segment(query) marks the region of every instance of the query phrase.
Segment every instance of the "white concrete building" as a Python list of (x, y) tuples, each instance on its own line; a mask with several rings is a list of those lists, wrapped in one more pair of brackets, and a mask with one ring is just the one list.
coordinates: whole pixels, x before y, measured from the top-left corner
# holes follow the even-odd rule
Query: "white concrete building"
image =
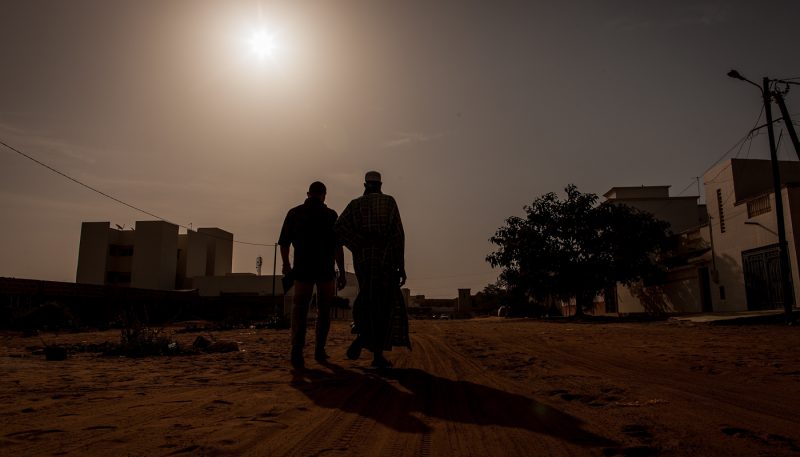
[(608, 289), (603, 298), (604, 309), (596, 309), (598, 313), (618, 313), (623, 314), (649, 312), (699, 312), (711, 310), (709, 291), (710, 270), (708, 266), (710, 245), (702, 234), (708, 232), (708, 217), (706, 205), (698, 204), (699, 196), (673, 197), (669, 196), (669, 186), (643, 186), (639, 187), (615, 187), (604, 194), (608, 202), (620, 203), (647, 212), (670, 224), (670, 229), (680, 242), (680, 262), (671, 264), (668, 273), (660, 285), (648, 287), (637, 285), (629, 287), (618, 284)]
[[(784, 300), (780, 279), (777, 226), (770, 160), (731, 159), (717, 165), (706, 172), (704, 178), (712, 232), (709, 241), (713, 241), (712, 305), (714, 311), (734, 311), (772, 309), (782, 309)], [(781, 191), (794, 297), (798, 296), (800, 283), (798, 263), (798, 254), (800, 230), (800, 162), (779, 162), (782, 186)], [(796, 308), (797, 300), (789, 296)]]
[(114, 285), (148, 289), (172, 290), (191, 287), (190, 281), (192, 277), (210, 275), (223, 275), (231, 273), (233, 234), (216, 228), (202, 228), (179, 235), (178, 226), (164, 221), (137, 221), (134, 229), (127, 230), (110, 228), (110, 222), (84, 222), (82, 226), (76, 279), (76, 283)]
[(694, 229), (707, 222), (708, 218), (706, 209), (706, 205), (698, 204), (699, 196), (669, 196), (669, 186), (641, 186), (637, 187), (614, 187), (603, 195), (609, 201), (629, 206), (655, 215), (658, 219), (668, 222), (673, 233), (681, 233), (690, 229)]
[[(670, 312), (728, 312), (771, 309), (783, 309), (784, 298), (780, 280), (777, 227), (770, 160), (729, 159), (710, 168), (703, 176), (707, 201), (708, 223), (679, 233), (685, 263), (671, 268), (665, 283), (654, 287), (615, 288), (616, 297), (607, 293), (606, 310), (613, 313), (616, 298), (616, 310), (621, 313), (631, 313), (654, 309)], [(794, 296), (789, 298), (796, 308), (800, 285), (798, 258), (800, 243), (800, 162), (780, 162), (781, 196), (784, 207), (784, 218)], [(670, 214), (651, 211), (657, 218), (666, 219)], [(629, 205), (638, 207), (635, 202), (627, 201)]]

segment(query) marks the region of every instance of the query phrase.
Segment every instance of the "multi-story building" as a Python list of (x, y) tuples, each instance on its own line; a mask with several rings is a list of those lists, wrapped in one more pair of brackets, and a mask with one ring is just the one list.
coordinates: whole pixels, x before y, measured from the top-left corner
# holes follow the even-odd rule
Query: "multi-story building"
[(796, 298), (800, 292), (800, 280), (798, 264), (798, 250), (800, 246), (800, 162), (779, 162), (784, 218), (794, 297), (783, 297), (781, 282), (781, 268), (778, 253), (778, 239), (771, 165), (770, 160), (740, 159), (731, 159), (717, 165), (706, 172), (704, 178), (710, 218), (711, 233), (709, 239), (713, 247), (712, 302), (714, 311), (734, 311), (772, 309), (782, 309), (785, 298), (797, 305)]
[[(606, 312), (628, 313), (654, 310), (670, 312), (729, 312), (753, 310), (782, 309), (786, 298), (796, 306), (800, 287), (798, 256), (800, 248), (800, 162), (779, 162), (781, 181), (781, 197), (784, 208), (783, 223), (786, 231), (793, 296), (784, 298), (781, 282), (781, 269), (778, 252), (778, 222), (776, 217), (771, 165), (770, 160), (748, 159), (729, 159), (714, 166), (704, 174), (708, 221), (696, 227), (677, 232), (683, 262), (670, 266), (666, 281), (662, 284), (629, 288), (618, 285), (605, 297)], [(638, 205), (636, 199), (625, 199), (624, 203), (648, 211), (669, 222), (689, 220), (680, 216), (681, 212), (695, 214), (688, 206), (682, 211), (658, 211), (663, 207)], [(614, 193), (605, 194), (613, 199)]]
[(707, 223), (708, 219), (706, 205), (698, 204), (699, 196), (669, 196), (669, 186), (641, 186), (637, 187), (614, 187), (603, 195), (610, 202), (626, 205), (655, 215), (658, 219), (668, 222), (673, 233), (681, 233)]
[(642, 186), (640, 187), (614, 187), (604, 194), (608, 202), (626, 205), (649, 213), (670, 225), (670, 229), (676, 238), (680, 253), (679, 258), (670, 259), (670, 264), (666, 275), (661, 283), (647, 287), (642, 284), (635, 284), (630, 287), (617, 284), (607, 289), (602, 301), (602, 308), (595, 311), (602, 313), (681, 312), (699, 312), (710, 309), (709, 287), (709, 243), (704, 242), (703, 232), (708, 233), (708, 217), (706, 205), (698, 204), (699, 196), (669, 196), (669, 186)]
[(233, 234), (217, 228), (201, 228), (196, 231), (189, 230), (186, 234), (179, 234), (178, 226), (164, 221), (137, 221), (134, 229), (111, 228), (109, 222), (84, 222), (82, 226), (76, 279), (76, 283), (115, 285), (146, 289), (172, 290), (191, 287), (191, 278), (202, 276), (223, 276), (231, 273)]

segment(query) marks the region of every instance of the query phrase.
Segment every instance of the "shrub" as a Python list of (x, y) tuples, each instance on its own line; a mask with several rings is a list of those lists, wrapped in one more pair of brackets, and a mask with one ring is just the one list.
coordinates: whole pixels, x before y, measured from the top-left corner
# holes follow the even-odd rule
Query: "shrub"
[(187, 351), (182, 349), (180, 345), (164, 332), (164, 329), (147, 327), (137, 323), (137, 324), (125, 326), (121, 331), (120, 344), (106, 352), (106, 355), (116, 355), (130, 357), (143, 357), (152, 356), (175, 355), (193, 353), (193, 351)]

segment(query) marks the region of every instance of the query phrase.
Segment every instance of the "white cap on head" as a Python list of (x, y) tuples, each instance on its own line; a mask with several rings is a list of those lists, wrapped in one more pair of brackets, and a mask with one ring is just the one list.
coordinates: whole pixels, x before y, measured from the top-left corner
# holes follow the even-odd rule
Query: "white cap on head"
[(381, 183), (381, 175), (379, 172), (375, 171), (370, 171), (366, 173), (365, 178), (365, 183)]

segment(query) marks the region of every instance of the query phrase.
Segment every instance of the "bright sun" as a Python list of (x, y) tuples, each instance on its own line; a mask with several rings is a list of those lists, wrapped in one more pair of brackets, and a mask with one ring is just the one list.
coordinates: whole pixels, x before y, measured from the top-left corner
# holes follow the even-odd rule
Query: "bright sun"
[(270, 34), (265, 30), (253, 30), (247, 42), (249, 46), (251, 53), (261, 60), (274, 57), (275, 54), (278, 49), (278, 45), (275, 34)]

